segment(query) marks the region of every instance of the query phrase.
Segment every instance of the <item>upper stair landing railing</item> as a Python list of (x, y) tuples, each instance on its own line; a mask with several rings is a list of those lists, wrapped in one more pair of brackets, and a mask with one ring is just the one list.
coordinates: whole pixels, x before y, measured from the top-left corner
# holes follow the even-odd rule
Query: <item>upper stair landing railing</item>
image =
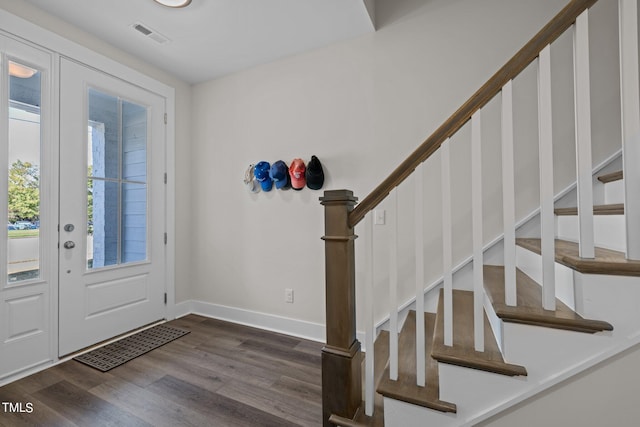
[[(451, 347), (453, 341), (452, 302), (451, 228), (449, 138), (471, 120), (472, 190), (474, 322), (474, 345), (477, 352), (484, 350), (483, 313), (483, 256), (481, 176), (481, 109), (497, 96), (501, 95), (505, 297), (505, 304), (516, 306), (515, 223), (512, 84), (515, 78), (535, 60), (538, 73), (538, 100), (542, 269), (542, 305), (545, 310), (555, 310), (556, 299), (555, 280), (553, 157), (551, 99), (551, 44), (569, 29), (573, 29), (574, 51), (574, 79), (578, 213), (580, 220), (580, 257), (594, 257), (591, 139), (588, 11), (598, 0), (572, 0), (542, 29), (361, 202), (348, 190), (327, 191), (321, 200), (325, 210), (326, 296), (327, 345), (323, 350), (323, 419), (325, 427), (331, 425), (328, 420), (331, 414), (351, 419), (360, 407), (361, 389), (360, 343), (356, 340), (354, 227), (367, 217), (364, 236), (371, 232), (371, 211), (391, 194), (390, 217), (397, 221), (395, 189), (415, 171), (417, 175), (415, 192), (416, 218), (421, 219), (423, 215), (421, 164), (442, 147), (443, 222), (444, 344)], [(639, 92), (637, 0), (619, 0), (622, 122), (627, 258), (640, 260), (640, 178), (640, 154), (640, 97)], [(423, 387), (425, 383), (424, 324), (422, 301), (424, 296), (423, 237), (420, 221), (416, 222), (416, 386)], [(372, 283), (367, 284), (366, 324), (367, 337), (365, 414), (371, 415), (373, 408), (373, 316), (371, 311)], [(396, 294), (397, 240), (392, 230), (390, 253), (390, 326), (398, 323)], [(390, 333), (389, 377), (393, 380), (398, 376), (397, 328), (392, 326)], [(370, 266), (364, 265), (368, 282), (372, 282)], [(371, 258), (370, 238), (367, 238), (367, 258)]]

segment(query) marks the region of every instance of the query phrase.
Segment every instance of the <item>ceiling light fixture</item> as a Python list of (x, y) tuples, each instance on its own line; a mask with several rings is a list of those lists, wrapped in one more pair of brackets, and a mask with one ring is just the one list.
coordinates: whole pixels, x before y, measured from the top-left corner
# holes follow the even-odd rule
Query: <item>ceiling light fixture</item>
[(37, 70), (14, 62), (9, 61), (9, 75), (15, 77), (22, 78), (27, 79), (25, 78), (30, 78), (37, 73)]
[(188, 6), (191, 2), (191, 0), (153, 0), (160, 4), (167, 7), (176, 8), (180, 8)]

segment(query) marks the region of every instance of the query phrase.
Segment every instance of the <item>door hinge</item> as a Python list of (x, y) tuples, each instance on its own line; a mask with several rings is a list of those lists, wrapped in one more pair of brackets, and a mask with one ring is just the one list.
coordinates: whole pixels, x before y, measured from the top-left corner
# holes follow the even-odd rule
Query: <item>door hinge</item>
[(168, 121), (168, 118), (167, 113), (164, 113), (164, 124), (166, 125)]
[(164, 296), (164, 303), (166, 306), (167, 302), (167, 294), (165, 291)]
[(166, 172), (164, 174), (164, 184), (167, 184), (168, 178), (168, 176)]
[(164, 244), (166, 245), (168, 240), (168, 236), (166, 232), (164, 234)]

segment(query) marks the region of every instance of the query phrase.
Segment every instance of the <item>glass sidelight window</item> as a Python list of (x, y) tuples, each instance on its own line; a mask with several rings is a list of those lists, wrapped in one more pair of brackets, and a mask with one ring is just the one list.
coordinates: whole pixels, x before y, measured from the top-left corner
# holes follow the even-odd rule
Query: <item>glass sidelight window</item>
[(9, 74), (8, 161), (8, 179), (7, 208), (8, 280), (9, 284), (40, 278), (40, 194), (41, 118), (40, 110), (41, 100), (41, 72), (25, 64), (9, 60), (7, 69)]
[(88, 92), (88, 107), (89, 111), (87, 155), (87, 266), (91, 269), (147, 260), (147, 139), (148, 127), (147, 108), (115, 96), (90, 88)]

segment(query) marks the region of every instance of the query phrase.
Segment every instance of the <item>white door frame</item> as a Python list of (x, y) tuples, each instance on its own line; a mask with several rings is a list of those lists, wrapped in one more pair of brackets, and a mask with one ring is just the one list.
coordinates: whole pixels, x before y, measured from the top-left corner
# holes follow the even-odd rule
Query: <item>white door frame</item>
[[(166, 282), (167, 302), (165, 309), (165, 316), (167, 320), (175, 318), (175, 160), (175, 88), (152, 78), (129, 67), (37, 25), (0, 8), (1, 33), (10, 37), (18, 38), (50, 51), (53, 55), (52, 79), (53, 85), (52, 95), (53, 105), (59, 105), (59, 71), (60, 57), (66, 57), (146, 89), (165, 98), (167, 118), (165, 150), (167, 180), (166, 189), (166, 221), (165, 228), (168, 238), (164, 261)], [(61, 362), (57, 355), (58, 329), (58, 288), (51, 289), (52, 312), (51, 364)], [(55, 148), (55, 154), (58, 155), (59, 139), (59, 112), (55, 108), (51, 115), (52, 144)], [(51, 365), (50, 364), (25, 371), (18, 376), (25, 376)], [(51, 196), (58, 196), (57, 188)], [(8, 382), (18, 378), (11, 378), (3, 382)]]

